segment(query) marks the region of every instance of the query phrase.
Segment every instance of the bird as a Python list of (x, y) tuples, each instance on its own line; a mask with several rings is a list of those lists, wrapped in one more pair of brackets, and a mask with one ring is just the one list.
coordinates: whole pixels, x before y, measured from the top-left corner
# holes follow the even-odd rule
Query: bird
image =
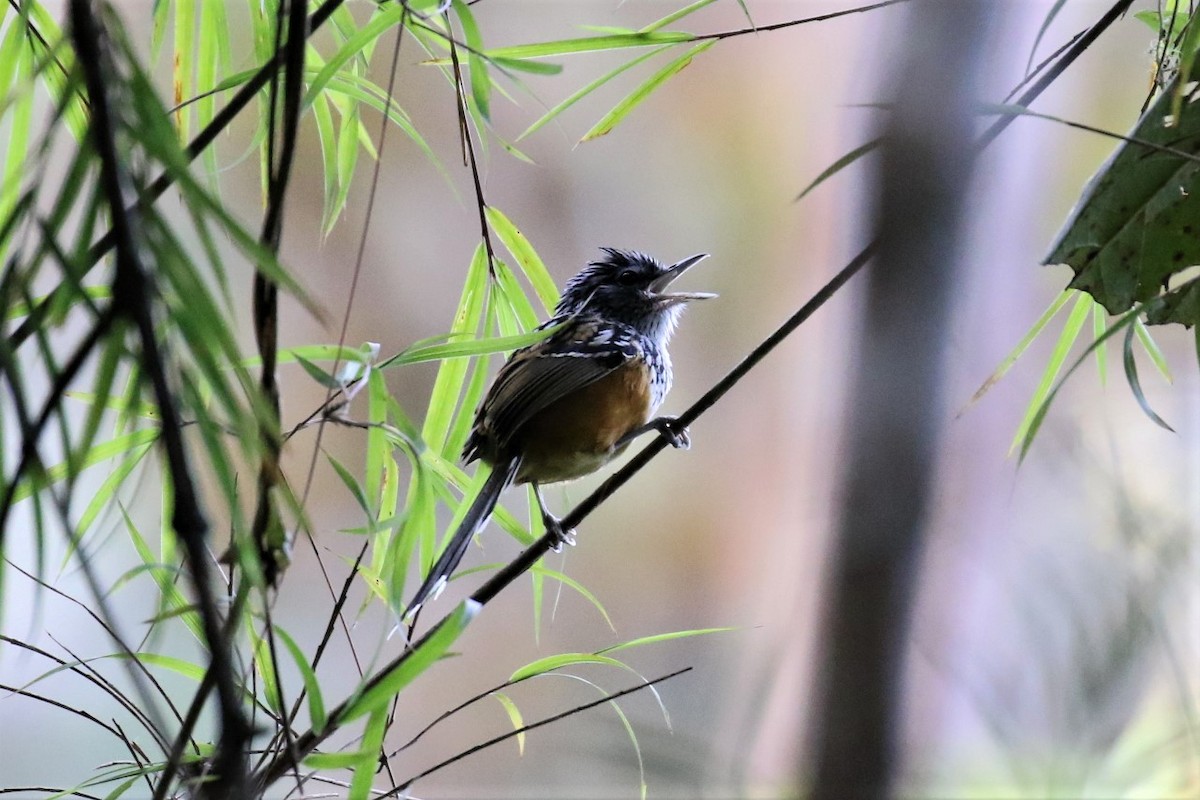
[(410, 621), (423, 604), (439, 593), (465, 554), (469, 541), (483, 528), (505, 490), (513, 484), (531, 483), (546, 530), (554, 536), (556, 550), (575, 541), (545, 505), (541, 485), (572, 480), (590, 474), (621, 454), (636, 436), (655, 430), (677, 449), (690, 447), (689, 433), (671, 416), (654, 416), (671, 387), (673, 376), (667, 345), (687, 303), (717, 296), (707, 292), (668, 292), (670, 284), (709, 254), (697, 254), (669, 266), (640, 251), (603, 247), (603, 256), (587, 265), (567, 282), (551, 318), (537, 328), (550, 331), (544, 340), (513, 352), (499, 371), (479, 406), (462, 456), (467, 464), (480, 460), (492, 470), (451, 538), (410, 602), (405, 615)]

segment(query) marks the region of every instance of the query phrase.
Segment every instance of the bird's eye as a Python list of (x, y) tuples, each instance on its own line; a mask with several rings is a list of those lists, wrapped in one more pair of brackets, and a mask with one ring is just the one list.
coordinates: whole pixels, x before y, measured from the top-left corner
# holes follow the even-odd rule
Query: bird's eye
[(628, 286), (638, 283), (640, 279), (640, 275), (634, 270), (624, 270), (617, 275), (617, 281), (619, 284)]

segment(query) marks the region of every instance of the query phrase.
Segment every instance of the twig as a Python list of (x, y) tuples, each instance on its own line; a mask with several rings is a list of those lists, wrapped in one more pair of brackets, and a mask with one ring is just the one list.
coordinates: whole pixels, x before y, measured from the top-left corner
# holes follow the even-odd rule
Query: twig
[(395, 790), (381, 795), (379, 800), (397, 795), (405, 791), (418, 780), (487, 748), (503, 742), (507, 740), (597, 706), (614, 701), (629, 694), (646, 689), (688, 672), (694, 668), (689, 666), (581, 705), (494, 737), (457, 754), (415, 775)]

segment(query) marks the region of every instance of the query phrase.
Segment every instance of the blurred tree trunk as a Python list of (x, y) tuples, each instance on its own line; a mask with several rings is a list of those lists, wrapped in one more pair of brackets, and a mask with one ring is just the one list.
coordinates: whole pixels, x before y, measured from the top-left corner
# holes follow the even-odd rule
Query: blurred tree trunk
[(990, 5), (984, 0), (914, 0), (901, 35), (889, 39), (902, 43), (879, 174), (875, 227), (879, 255), (868, 270), (867, 301), (849, 418), (847, 471), (843, 478), (841, 523), (830, 573), (830, 592), (822, 636), (810, 764), (801, 770), (800, 785), (810, 787), (813, 798), (888, 797), (894, 788), (904, 660), (927, 506), (943, 414), (941, 398), (942, 354), (962, 233), (963, 203), (974, 159), (970, 103)]

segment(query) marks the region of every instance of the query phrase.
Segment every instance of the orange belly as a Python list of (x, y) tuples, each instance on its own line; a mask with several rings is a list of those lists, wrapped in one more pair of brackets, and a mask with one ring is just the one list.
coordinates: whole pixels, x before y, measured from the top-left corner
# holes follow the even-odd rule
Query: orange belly
[(574, 479), (592, 473), (625, 449), (615, 447), (624, 436), (647, 422), (651, 409), (648, 375), (644, 366), (632, 366), (617, 370), (604, 378), (559, 400), (537, 414), (521, 429), (518, 446), (523, 458), (517, 482), (549, 483)]

